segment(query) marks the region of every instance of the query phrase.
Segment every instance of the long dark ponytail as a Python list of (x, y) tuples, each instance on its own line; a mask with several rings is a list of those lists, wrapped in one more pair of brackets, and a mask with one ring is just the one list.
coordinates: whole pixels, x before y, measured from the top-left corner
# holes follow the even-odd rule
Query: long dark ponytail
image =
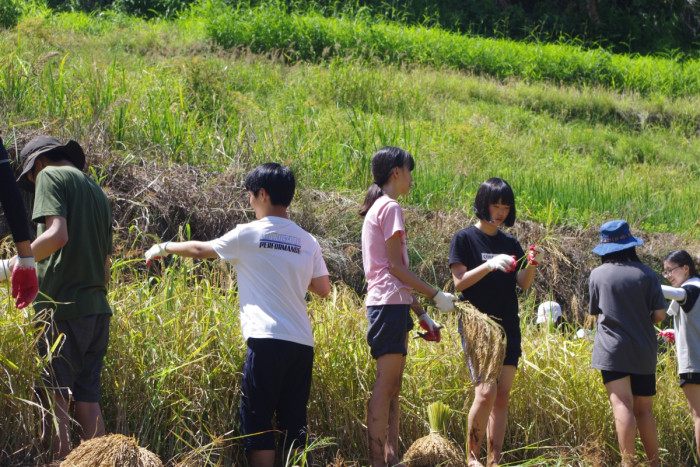
[(371, 162), (371, 170), (373, 178), (373, 182), (367, 192), (363, 203), (357, 214), (364, 217), (377, 199), (384, 194), (382, 188), (388, 181), (394, 168), (406, 166), (411, 172), (414, 168), (415, 164), (412, 156), (406, 151), (397, 147), (387, 146), (378, 150), (373, 156)]

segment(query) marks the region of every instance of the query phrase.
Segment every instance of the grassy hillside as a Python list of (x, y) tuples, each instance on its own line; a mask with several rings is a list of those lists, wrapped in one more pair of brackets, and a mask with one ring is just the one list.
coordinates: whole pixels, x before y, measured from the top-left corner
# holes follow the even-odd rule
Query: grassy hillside
[[(91, 18), (75, 13), (45, 19), (34, 17), (2, 36), (3, 56), (1, 99), (6, 128), (22, 137), (20, 130), (45, 127), (84, 140), (100, 139), (100, 150), (129, 157), (188, 163), (220, 170), (233, 164), (244, 170), (264, 159), (289, 160), (305, 186), (323, 190), (360, 192), (369, 185), (368, 160), (375, 149), (389, 143), (411, 150), (418, 162), (417, 185), (408, 203), (443, 210), (464, 209), (481, 181), (498, 174), (514, 185), (523, 215), (539, 222), (585, 226), (623, 212), (630, 222), (647, 231), (696, 232), (699, 215), (697, 177), (700, 172), (697, 121), (700, 107), (696, 98), (668, 93), (649, 96), (609, 90), (601, 85), (562, 87), (545, 82), (503, 81), (458, 71), (340, 56), (317, 63), (285, 63), (282, 51), (268, 50), (267, 57), (250, 54), (244, 47), (225, 51), (211, 43), (201, 15), (172, 23), (146, 23), (116, 15)], [(673, 69), (656, 71), (663, 76), (675, 75)], [(422, 47), (431, 49), (429, 36)]]
[[(117, 251), (110, 298), (116, 312), (104, 386), (108, 430), (135, 435), (164, 458), (190, 465), (233, 465), (243, 460), (234, 411), (244, 350), (237, 323), (235, 277), (225, 266), (175, 259), (166, 269), (145, 269), (141, 258), (145, 247), (157, 238), (212, 238), (251, 216), (241, 189), (241, 176), (261, 161), (278, 160), (294, 168), (301, 189), (293, 204), (295, 220), (318, 236), (337, 285), (331, 299), (311, 302), (317, 346), (311, 422), (312, 432), (319, 437), (317, 464), (365, 462), (364, 410), (375, 372), (364, 339), (358, 247), (360, 219), (354, 211), (370, 181), (369, 160), (376, 148), (389, 144), (406, 148), (417, 158), (416, 185), (406, 203), (412, 265), (429, 282), (449, 288), (444, 258), (451, 233), (470, 222), (470, 205), (480, 182), (491, 176), (505, 177), (515, 189), (519, 220), (514, 231), (523, 243), (545, 244), (550, 256), (531, 293), (522, 295), (525, 358), (516, 380), (507, 441), (507, 459), (533, 465), (599, 465), (618, 461), (611, 414), (598, 375), (589, 368), (590, 342), (534, 329), (529, 317), (537, 302), (554, 293), (573, 318), (585, 313), (585, 279), (595, 261), (589, 253), (600, 221), (623, 216), (646, 237), (643, 259), (655, 267), (669, 248), (686, 245), (697, 255), (700, 144), (698, 140), (700, 109), (695, 91), (652, 85), (650, 89), (620, 86), (588, 77), (561, 79), (537, 71), (537, 66), (564, 69), (586, 53), (567, 47), (553, 49), (499, 41), (483, 42), (481, 59), (534, 72), (502, 75), (476, 65), (466, 66), (397, 52), (407, 40), (415, 51), (476, 47), (474, 43), (437, 31), (358, 24), (362, 42), (392, 36), (398, 42), (380, 49), (358, 45), (325, 52), (321, 45), (306, 47), (313, 55), (295, 55), (298, 45), (244, 39), (225, 43), (215, 32), (240, 16), (250, 19), (248, 32), (261, 39), (274, 32), (276, 24), (254, 17), (275, 11), (224, 12), (214, 2), (178, 20), (145, 22), (110, 12), (98, 15), (31, 13), (14, 29), (0, 31), (0, 130), (13, 155), (36, 133), (80, 140), (90, 157), (90, 171), (112, 198), (117, 224)], [(34, 463), (41, 451), (35, 440), (39, 414), (30, 389), (42, 365), (33, 358), (32, 326), (26, 312), (15, 311), (3, 290), (0, 318), (0, 425), (16, 428), (0, 431), (0, 463)], [(451, 420), (450, 437), (463, 446), (465, 413), (473, 392), (460, 356), (454, 316), (445, 317), (448, 337), (439, 346), (412, 340), (402, 402), (403, 448), (426, 432), (424, 407), (438, 398), (460, 412)], [(657, 415), (665, 462), (675, 465), (693, 463), (692, 424), (675, 381), (673, 348), (660, 355)], [(642, 59), (611, 55), (607, 61), (656, 73), (657, 84), (684, 78), (672, 60), (653, 67)], [(324, 28), (356, 38), (354, 25), (339, 19), (326, 22), (310, 17), (274, 17), (283, 27)]]

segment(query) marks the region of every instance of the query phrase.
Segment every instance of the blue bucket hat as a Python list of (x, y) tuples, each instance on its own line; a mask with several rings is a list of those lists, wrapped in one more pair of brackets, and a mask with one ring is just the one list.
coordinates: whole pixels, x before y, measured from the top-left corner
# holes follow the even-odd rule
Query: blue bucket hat
[(601, 242), (591, 251), (597, 255), (602, 256), (643, 244), (642, 238), (635, 237), (631, 234), (629, 226), (627, 222), (623, 220), (615, 220), (605, 223), (600, 228)]

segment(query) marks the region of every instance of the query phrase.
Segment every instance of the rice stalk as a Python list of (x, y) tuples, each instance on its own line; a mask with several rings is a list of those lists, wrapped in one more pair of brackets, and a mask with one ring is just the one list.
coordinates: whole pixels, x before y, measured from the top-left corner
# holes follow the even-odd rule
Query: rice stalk
[(463, 352), (467, 366), (469, 367), (474, 381), (489, 384), (495, 383), (500, 375), (506, 348), (506, 337), (503, 328), (484, 313), (477, 310), (470, 304), (463, 302), (457, 302), (456, 307), (460, 313), (459, 329), (461, 337)]
[(95, 438), (82, 443), (70, 453), (60, 465), (62, 467), (162, 467), (163, 465), (159, 457), (145, 448), (139, 446), (134, 438), (118, 434), (109, 435)]
[(416, 440), (406, 452), (404, 458), (408, 467), (419, 467), (446, 466), (453, 467), (462, 466), (466, 463), (464, 457), (454, 444), (445, 437), (446, 427), (450, 417), (451, 411), (447, 405), (439, 401), (429, 405), (427, 410), (430, 426), (430, 434), (417, 440)]

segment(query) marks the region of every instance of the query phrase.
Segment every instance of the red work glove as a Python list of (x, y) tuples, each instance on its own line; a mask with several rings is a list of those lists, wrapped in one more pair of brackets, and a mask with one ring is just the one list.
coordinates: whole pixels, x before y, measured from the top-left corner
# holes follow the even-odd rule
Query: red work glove
[(421, 327), (427, 332), (423, 333), (418, 332), (418, 336), (428, 341), (433, 341), (439, 343), (441, 338), (440, 332), (441, 326), (433, 321), (430, 317), (426, 311), (419, 316), (419, 323)]
[(16, 307), (20, 309), (25, 307), (32, 303), (38, 292), (38, 281), (35, 266), (34, 257), (18, 257), (12, 271), (11, 278), (12, 287), (11, 292), (12, 297), (16, 299)]
[(527, 257), (528, 263), (531, 265), (538, 265), (540, 261), (544, 258), (544, 250), (534, 244), (529, 246)]
[(659, 331), (659, 336), (663, 338), (666, 342), (671, 344), (675, 343), (675, 331), (672, 329), (667, 330)]

